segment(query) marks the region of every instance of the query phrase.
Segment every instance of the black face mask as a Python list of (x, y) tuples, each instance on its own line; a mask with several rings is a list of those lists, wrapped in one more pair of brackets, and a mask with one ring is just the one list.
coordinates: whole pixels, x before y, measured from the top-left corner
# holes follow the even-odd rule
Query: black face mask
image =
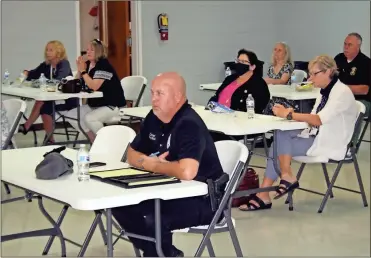
[(234, 69), (238, 75), (242, 75), (247, 72), (249, 71), (250, 67), (250, 65), (248, 65), (240, 63), (235, 63), (234, 68)]

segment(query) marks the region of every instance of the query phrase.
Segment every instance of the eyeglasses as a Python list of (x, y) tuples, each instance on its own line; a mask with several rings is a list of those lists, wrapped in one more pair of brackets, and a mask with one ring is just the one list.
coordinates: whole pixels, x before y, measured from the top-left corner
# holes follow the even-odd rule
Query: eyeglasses
[(252, 64), (250, 62), (245, 60), (235, 59), (235, 63), (249, 64)]
[(101, 40), (97, 39), (94, 39), (94, 40), (97, 44), (102, 45), (102, 44)]
[(311, 77), (315, 76), (320, 73), (326, 71), (324, 70), (319, 70), (321, 71), (314, 72), (310, 72), (309, 74)]

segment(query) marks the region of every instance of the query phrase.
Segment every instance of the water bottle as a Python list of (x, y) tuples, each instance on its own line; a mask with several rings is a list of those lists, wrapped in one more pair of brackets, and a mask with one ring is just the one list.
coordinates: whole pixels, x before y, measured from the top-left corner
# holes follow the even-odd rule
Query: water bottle
[(3, 84), (7, 86), (10, 85), (10, 80), (9, 76), (10, 78), (10, 74), (8, 70), (9, 69), (5, 69), (3, 80)]
[(46, 91), (47, 86), (46, 84), (47, 80), (44, 74), (45, 73), (41, 73), (40, 77), (39, 78), (40, 88), (42, 91)]
[(255, 114), (255, 104), (254, 99), (251, 94), (249, 94), (246, 100), (246, 111), (248, 115), (248, 119), (253, 119)]
[(81, 182), (86, 182), (90, 180), (89, 169), (89, 164), (90, 160), (89, 153), (84, 144), (81, 144), (77, 156), (78, 176), (78, 181)]
[(227, 77), (231, 75), (232, 73), (230, 67), (226, 67), (228, 68), (225, 70), (225, 77)]

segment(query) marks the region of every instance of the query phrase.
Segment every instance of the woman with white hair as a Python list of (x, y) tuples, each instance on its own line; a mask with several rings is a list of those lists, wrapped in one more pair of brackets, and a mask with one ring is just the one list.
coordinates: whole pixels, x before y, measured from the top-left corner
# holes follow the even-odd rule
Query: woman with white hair
[(268, 69), (267, 78), (264, 80), (269, 84), (286, 84), (291, 85), (291, 75), (294, 69), (294, 64), (291, 57), (291, 52), (289, 47), (286, 43), (282, 42), (277, 42), (274, 47), (271, 59), (271, 64)]
[[(292, 173), (291, 166), (292, 157), (299, 156), (321, 156), (330, 159), (339, 160), (345, 157), (348, 143), (350, 142), (353, 133), (358, 111), (357, 104), (353, 94), (349, 87), (341, 82), (338, 78), (337, 66), (333, 58), (326, 55), (315, 57), (309, 64), (309, 69), (310, 79), (316, 87), (321, 89), (311, 112), (312, 113), (297, 113), (290, 108), (286, 108), (281, 105), (277, 105), (273, 107), (273, 113), (278, 117), (284, 118), (288, 120), (294, 120), (308, 123), (308, 128), (303, 130), (282, 131), (278, 131), (277, 136), (274, 140), (277, 147), (277, 159), (280, 170), (280, 174), (278, 174), (274, 166), (272, 159), (268, 159), (266, 171), (261, 187), (270, 187), (280, 176), (279, 188), (274, 198), (277, 199), (299, 187), (299, 183), (296, 178)], [(268, 192), (263, 192), (250, 196), (247, 204), (240, 206), (241, 210), (248, 211), (265, 209), (269, 209), (273, 206)], [(273, 157), (273, 150), (271, 147), (269, 156)]]

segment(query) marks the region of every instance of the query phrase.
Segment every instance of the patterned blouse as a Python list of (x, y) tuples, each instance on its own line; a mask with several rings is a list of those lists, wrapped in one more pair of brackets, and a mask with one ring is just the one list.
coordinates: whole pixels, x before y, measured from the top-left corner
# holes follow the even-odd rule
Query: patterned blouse
[(290, 63), (286, 63), (277, 74), (275, 74), (273, 65), (269, 66), (269, 68), (267, 74), (269, 78), (274, 79), (281, 79), (282, 75), (285, 73), (289, 73), (290, 77), (287, 83), (289, 85), (291, 85), (291, 75), (294, 69), (293, 65)]
[(9, 124), (6, 111), (5, 108), (3, 104), (3, 102), (1, 102), (1, 132), (2, 136), (1, 141), (1, 149), (3, 149), (5, 142), (9, 134)]

